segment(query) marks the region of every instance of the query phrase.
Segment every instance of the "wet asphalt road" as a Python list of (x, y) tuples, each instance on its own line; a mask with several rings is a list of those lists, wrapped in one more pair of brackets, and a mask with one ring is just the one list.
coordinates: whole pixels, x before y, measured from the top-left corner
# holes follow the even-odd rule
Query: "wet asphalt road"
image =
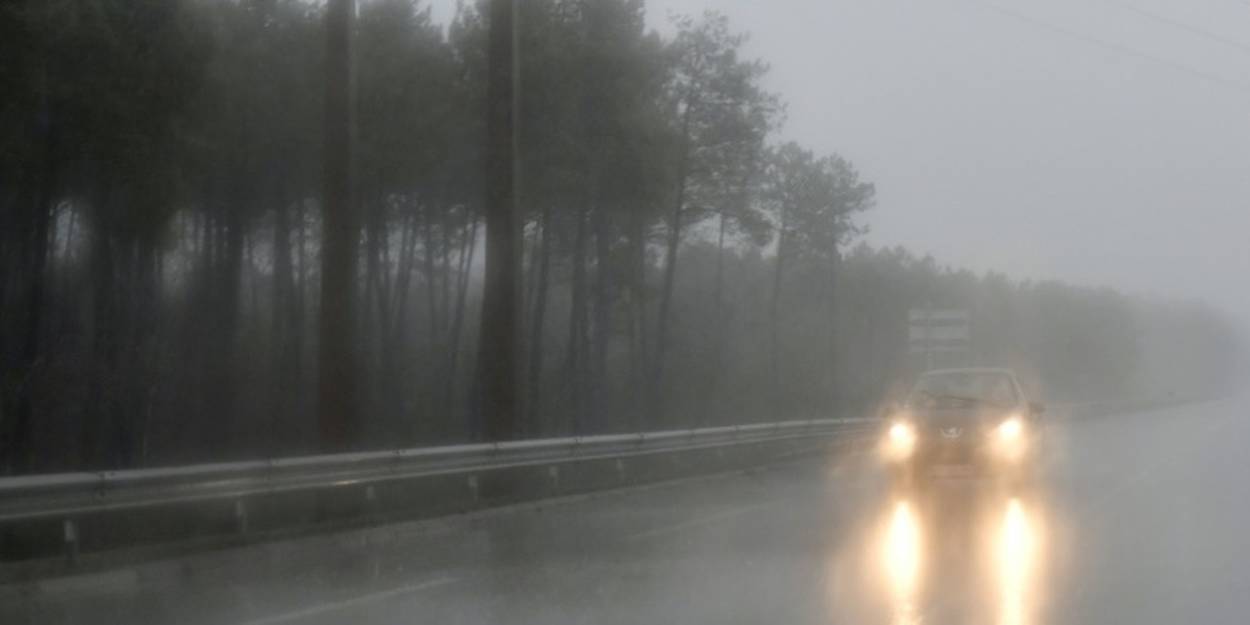
[(1047, 450), (1037, 488), (1012, 493), (980, 479), (945, 479), (921, 494), (893, 491), (872, 456), (822, 457), (742, 475), (723, 476), (462, 517), (291, 540), (28, 586), (0, 588), (0, 623), (390, 624), (395, 623), (695, 623), (724, 624), (934, 623), (1005, 624), (1235, 623), (1250, 620), (1250, 399), (1238, 399), (1078, 422), (1053, 420), (1046, 428)]

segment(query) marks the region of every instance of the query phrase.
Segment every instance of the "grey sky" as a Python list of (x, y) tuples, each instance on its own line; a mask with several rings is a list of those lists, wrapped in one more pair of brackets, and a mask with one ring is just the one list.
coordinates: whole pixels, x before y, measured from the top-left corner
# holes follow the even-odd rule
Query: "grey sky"
[[(781, 134), (819, 151), (836, 151), (850, 158), (878, 188), (878, 205), (866, 219), (872, 244), (898, 244), (956, 266), (1002, 270), (1016, 277), (1055, 278), (1177, 297), (1202, 297), (1250, 321), (1250, 294), (1243, 289), (1250, 264), (1250, 36), (1250, 4), (1228, 0), (649, 0), (649, 22), (667, 32), (667, 13), (718, 9), (753, 37), (748, 50), (773, 66), (767, 84), (789, 102), (789, 120)], [(455, 0), (434, 0), (436, 17), (448, 17)]]

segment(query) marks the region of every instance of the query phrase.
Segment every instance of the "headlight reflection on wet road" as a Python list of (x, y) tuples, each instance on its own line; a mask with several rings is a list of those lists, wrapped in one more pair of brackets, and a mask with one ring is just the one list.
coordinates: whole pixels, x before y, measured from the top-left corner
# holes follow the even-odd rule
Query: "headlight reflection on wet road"
[(892, 624), (897, 625), (911, 625), (921, 622), (918, 617), (917, 594), (919, 582), (921, 549), (919, 524), (908, 502), (901, 501), (896, 503), (890, 520), (884, 546), (884, 568), (891, 595)]
[(1035, 582), (1037, 563), (1037, 529), (1027, 514), (1019, 499), (1013, 498), (1007, 502), (996, 546), (997, 576), (1000, 599), (1000, 625), (1028, 625), (1031, 610), (1032, 586)]
[(890, 502), (876, 542), (878, 574), (888, 616), (883, 622), (899, 625), (957, 622), (995, 623), (999, 625), (1032, 625), (1037, 621), (1042, 577), (1039, 567), (1042, 556), (1041, 524), (1036, 512), (1020, 498), (986, 498), (937, 500), (921, 506), (907, 498)]

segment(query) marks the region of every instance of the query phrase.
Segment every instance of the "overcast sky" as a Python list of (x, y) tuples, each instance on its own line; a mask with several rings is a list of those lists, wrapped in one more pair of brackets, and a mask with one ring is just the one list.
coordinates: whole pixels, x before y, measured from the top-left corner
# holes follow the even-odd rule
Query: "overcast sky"
[[(752, 37), (748, 52), (772, 64), (766, 84), (789, 103), (789, 119), (781, 134), (821, 152), (836, 151), (851, 159), (878, 189), (878, 205), (866, 218), (872, 244), (899, 244), (953, 266), (1001, 270), (1016, 277), (1059, 278), (1078, 283), (1114, 286), (1132, 292), (1207, 299), (1250, 322), (1250, 127), (1250, 3), (1232, 0), (649, 0), (649, 22), (668, 33), (668, 12), (721, 11)], [(433, 0), (436, 18), (448, 18), (455, 0)]]

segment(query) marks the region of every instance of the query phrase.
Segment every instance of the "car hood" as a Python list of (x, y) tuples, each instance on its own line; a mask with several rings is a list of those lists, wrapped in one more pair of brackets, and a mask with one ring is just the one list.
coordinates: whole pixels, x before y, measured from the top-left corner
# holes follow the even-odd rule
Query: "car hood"
[(917, 427), (924, 430), (939, 430), (949, 428), (959, 428), (965, 430), (987, 430), (993, 428), (1012, 412), (1011, 408), (983, 406), (962, 408), (946, 408), (914, 409), (912, 413)]

